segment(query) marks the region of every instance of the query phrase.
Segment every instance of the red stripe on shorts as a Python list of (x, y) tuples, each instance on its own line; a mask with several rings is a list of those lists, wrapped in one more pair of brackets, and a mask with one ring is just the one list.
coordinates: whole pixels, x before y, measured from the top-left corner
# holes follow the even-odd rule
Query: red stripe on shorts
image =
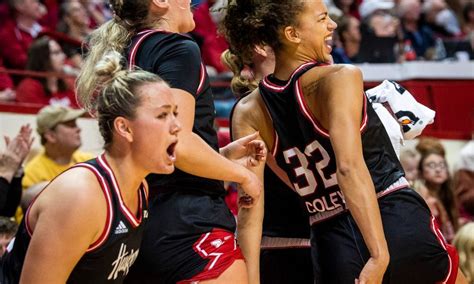
[(235, 236), (233, 233), (220, 229), (213, 229), (212, 231), (204, 234), (194, 243), (193, 248), (203, 259), (208, 259), (209, 261), (205, 268), (199, 273), (190, 279), (179, 281), (178, 284), (185, 284), (218, 278), (219, 276), (233, 264), (235, 260), (244, 259), (243, 255), (236, 242)]

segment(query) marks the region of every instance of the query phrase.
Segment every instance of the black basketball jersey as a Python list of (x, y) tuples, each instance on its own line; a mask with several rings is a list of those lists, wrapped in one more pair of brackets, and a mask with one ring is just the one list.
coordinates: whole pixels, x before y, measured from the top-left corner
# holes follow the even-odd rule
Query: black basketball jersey
[[(276, 134), (276, 141), (272, 152), (279, 166), (286, 171), (296, 191), (303, 199), (305, 207), (311, 215), (310, 219), (311, 225), (346, 211), (344, 199), (336, 178), (336, 158), (329, 137), (329, 133), (318, 122), (312, 114), (304, 99), (299, 79), (306, 71), (319, 65), (315, 62), (309, 62), (298, 67), (293, 73), (288, 81), (281, 81), (270, 75), (264, 78), (259, 85), (260, 93), (271, 116)], [(364, 97), (363, 120), (360, 127), (365, 162), (371, 175), (378, 196), (382, 196), (407, 185), (403, 178), (404, 173), (383, 125), (364, 94), (359, 94)]]
[(290, 188), (267, 166), (265, 166), (264, 175), (264, 187), (265, 191), (264, 198), (264, 211), (263, 230), (262, 235), (270, 237), (291, 238), (297, 238), (310, 239), (310, 228), (308, 220), (308, 215), (302, 207), (299, 196)]
[[(310, 229), (308, 221), (308, 215), (302, 207), (300, 199), (296, 193), (294, 192), (266, 165), (264, 171), (264, 216), (262, 230), (262, 236), (285, 238), (310, 238)], [(230, 116), (231, 122), (234, 113), (235, 107), (238, 103), (237, 101), (232, 110)], [(230, 123), (231, 140), (234, 140), (232, 136), (232, 123)], [(241, 98), (246, 97), (241, 95)]]
[[(218, 152), (217, 136), (214, 126), (215, 110), (213, 97), (208, 76), (205, 68), (201, 61), (201, 57), (199, 48), (192, 38), (184, 34), (170, 33), (158, 30), (143, 30), (133, 37), (131, 43), (126, 51), (127, 63), (130, 68), (137, 66), (144, 70), (157, 74), (173, 88), (181, 89), (193, 95), (195, 99), (195, 112), (193, 132), (200, 136), (204, 141)], [(213, 180), (195, 176), (184, 172), (176, 168), (173, 173), (168, 175), (161, 175), (151, 174), (147, 178), (150, 188), (158, 188), (160, 192), (183, 190), (190, 190), (194, 192), (201, 191), (207, 194), (225, 196), (225, 190), (221, 181)]]
[[(140, 248), (143, 232), (148, 215), (148, 193), (142, 184), (139, 190), (139, 216), (135, 216), (124, 204), (117, 181), (111, 168), (105, 159), (104, 154), (95, 159), (78, 164), (73, 167), (85, 167), (94, 173), (102, 189), (107, 201), (107, 218), (106, 225), (100, 237), (95, 243), (91, 244), (86, 252), (78, 262), (68, 278), (67, 283), (122, 283), (130, 268), (137, 258)], [(2, 259), (2, 273), (0, 280), (1, 284), (18, 283), (23, 264), (32, 234), (28, 221), (29, 209), (25, 215), (16, 235), (12, 250), (4, 255)]]

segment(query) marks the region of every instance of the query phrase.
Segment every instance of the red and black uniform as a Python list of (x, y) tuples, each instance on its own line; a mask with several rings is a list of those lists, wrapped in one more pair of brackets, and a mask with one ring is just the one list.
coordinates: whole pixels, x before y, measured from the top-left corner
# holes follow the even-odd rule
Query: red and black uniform
[[(270, 75), (263, 79), (259, 86), (261, 95), (272, 118), (274, 128), (277, 137), (272, 153), (277, 163), (287, 174), (296, 191), (301, 197), (305, 208), (310, 215), (311, 239), (315, 272), (318, 280), (324, 283), (353, 283), (370, 256), (369, 252), (354, 220), (347, 210), (343, 195), (336, 178), (336, 159), (328, 131), (319, 124), (306, 103), (299, 78), (310, 68), (326, 68), (313, 61), (299, 66), (293, 73), (288, 81), (282, 81)], [(409, 188), (404, 173), (383, 125), (364, 94), (359, 94), (364, 97), (363, 117), (360, 127), (364, 159), (371, 176), (379, 202), (382, 220), (391, 258), (387, 272), (384, 279), (384, 283), (433, 283), (457, 277), (456, 255), (447, 253), (452, 251), (446, 244), (432, 221), (429, 209), (421, 197)]]
[[(302, 207), (300, 198), (270, 167), (266, 165), (264, 171), (264, 213), (262, 237), (260, 257), (260, 280), (262, 284), (280, 284), (290, 283), (313, 284), (314, 280), (312, 265), (310, 245), (310, 228), (308, 219), (308, 215)], [(233, 108), (230, 118), (231, 122), (234, 111)], [(231, 128), (230, 133), (232, 133), (232, 124), (230, 124)]]
[[(66, 283), (122, 283), (130, 268), (137, 258), (139, 251), (145, 224), (148, 218), (148, 192), (142, 184), (138, 190), (139, 198), (138, 216), (128, 209), (124, 203), (116, 178), (104, 155), (86, 162), (78, 164), (71, 168), (80, 167), (85, 168), (93, 172), (101, 187), (107, 203), (107, 221), (100, 238), (91, 245), (75, 266)], [(16, 235), (12, 250), (5, 253), (1, 260), (0, 284), (19, 283), (21, 271), (31, 238), (34, 233), (29, 226), (29, 209), (25, 215)], [(47, 186), (44, 190), (48, 190)]]
[[(195, 176), (176, 169), (171, 175), (151, 175), (147, 177), (153, 197), (150, 204), (150, 222), (146, 229), (138, 261), (127, 280), (131, 283), (167, 283), (188, 282), (216, 278), (237, 259), (243, 257), (235, 241), (234, 232), (236, 228), (235, 219), (226, 205), (224, 198), (226, 194), (222, 181), (214, 180)], [(217, 152), (218, 148), (216, 132), (213, 127), (215, 112), (212, 93), (210, 88), (209, 79), (202, 63), (199, 48), (195, 42), (187, 35), (151, 30), (146, 30), (137, 34), (133, 39), (126, 53), (129, 67), (137, 66), (144, 70), (157, 74), (173, 88), (184, 90), (195, 98), (195, 113), (193, 131)]]

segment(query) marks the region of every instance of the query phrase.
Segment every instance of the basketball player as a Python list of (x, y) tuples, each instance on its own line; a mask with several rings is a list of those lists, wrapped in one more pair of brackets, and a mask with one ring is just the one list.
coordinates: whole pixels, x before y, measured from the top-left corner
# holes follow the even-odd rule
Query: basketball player
[[(79, 93), (92, 93), (97, 78), (89, 70), (106, 50), (114, 49), (127, 57), (126, 68), (138, 67), (157, 74), (170, 84), (175, 99), (180, 110), (179, 120), (184, 127), (179, 136), (180, 142), (176, 149), (176, 166), (179, 170), (169, 176), (151, 176), (147, 179), (155, 196), (150, 203), (150, 221), (147, 227), (138, 259), (129, 276), (130, 283), (189, 283), (197, 281), (204, 283), (209, 280), (224, 283), (241, 283), (247, 280), (246, 267), (240, 249), (236, 244), (234, 233), (236, 227), (234, 218), (224, 201), (225, 191), (222, 180), (239, 183), (242, 188), (250, 197), (240, 199), (244, 206), (252, 206), (259, 198), (262, 185), (256, 175), (242, 165), (262, 160), (266, 154), (262, 143), (247, 143), (258, 135), (255, 134), (243, 142), (232, 143), (218, 153), (217, 136), (213, 128), (214, 108), (208, 77), (202, 63), (198, 46), (191, 38), (184, 34), (195, 28), (189, 0), (112, 0), (111, 4), (115, 17), (93, 33), (89, 46), (90, 51), (79, 80)], [(247, 146), (251, 146), (258, 154), (251, 157), (247, 155)]]
[[(275, 52), (276, 64), (274, 74), (264, 77), (258, 89), (239, 101), (235, 109), (232, 123), (233, 135), (237, 138), (257, 130), (274, 157), (278, 166), (285, 171), (295, 189), (301, 197), (310, 216), (312, 253), (317, 283), (445, 283), (454, 283), (458, 274), (458, 260), (455, 250), (446, 244), (422, 198), (409, 188), (403, 172), (383, 125), (363, 94), (363, 82), (361, 72), (355, 67), (340, 65), (329, 65), (324, 62), (331, 62), (331, 41), (336, 25), (329, 17), (324, 1), (287, 0), (273, 1), (234, 0), (229, 3), (224, 21), (224, 29), (232, 51), (248, 63), (254, 46), (269, 45)], [(246, 229), (247, 236), (239, 235), (239, 239), (247, 238), (241, 245), (257, 246), (259, 239), (257, 222), (253, 222), (255, 229)], [(258, 205), (249, 210), (261, 210), (262, 206)], [(254, 170), (261, 173), (261, 165)]]
[[(253, 229), (252, 225), (246, 227), (246, 223), (257, 218), (263, 218), (262, 229), (262, 237), (260, 253), (260, 273), (255, 275), (259, 275), (261, 284), (272, 283), (272, 284), (285, 283), (314, 284), (310, 246), (310, 231), (307, 213), (302, 209), (298, 195), (292, 189), (291, 184), (286, 184), (287, 178), (282, 179), (266, 164), (264, 171), (264, 208), (263, 216), (252, 216), (253, 209), (239, 208), (238, 230), (241, 235), (246, 236), (245, 229)], [(240, 99), (256, 89), (260, 80), (265, 76), (273, 72), (275, 65), (275, 57), (272, 49), (268, 46), (258, 47), (253, 48), (253, 55), (250, 62), (243, 63), (240, 57), (233, 55), (228, 49), (222, 54), (221, 59), (234, 74), (231, 84), (231, 88), (236, 97)], [(244, 77), (243, 72), (244, 68), (251, 71), (252, 77)], [(254, 253), (254, 251), (244, 251), (244, 255)], [(259, 279), (251, 279), (251, 283), (256, 283)]]
[[(177, 108), (168, 85), (156, 75), (145, 71), (120, 71), (120, 53), (110, 53), (93, 68), (102, 84), (95, 97), (84, 95), (78, 98), (98, 117), (99, 128), (105, 143), (105, 152), (93, 160), (77, 164), (54, 179), (39, 195), (28, 209), (17, 233), (12, 250), (3, 255), (0, 283), (121, 283), (138, 256), (144, 228), (148, 217), (148, 187), (144, 177), (150, 173), (171, 173), (174, 169), (176, 143), (181, 126), (176, 118)], [(153, 145), (149, 144), (150, 138), (154, 141)]]

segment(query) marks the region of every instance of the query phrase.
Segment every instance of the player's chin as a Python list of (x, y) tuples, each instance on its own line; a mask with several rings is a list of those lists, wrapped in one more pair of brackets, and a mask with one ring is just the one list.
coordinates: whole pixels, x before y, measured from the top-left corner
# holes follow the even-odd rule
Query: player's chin
[(171, 174), (175, 169), (174, 163), (162, 163), (155, 171), (155, 173), (162, 174)]

